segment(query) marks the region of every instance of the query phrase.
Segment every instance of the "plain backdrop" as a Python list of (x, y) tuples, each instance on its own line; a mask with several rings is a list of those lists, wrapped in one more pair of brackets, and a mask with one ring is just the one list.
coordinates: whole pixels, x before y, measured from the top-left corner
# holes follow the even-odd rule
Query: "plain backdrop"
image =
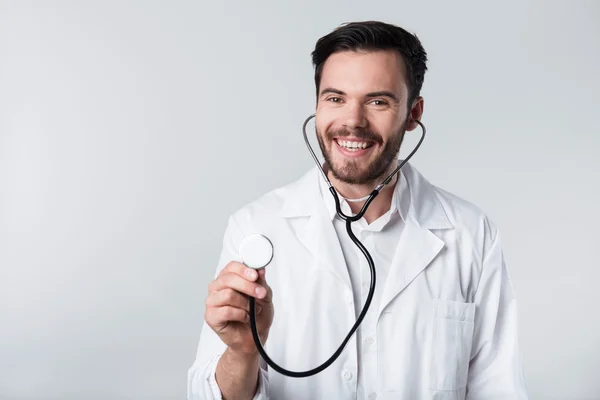
[[(300, 177), (313, 163), (301, 137), (301, 124), (314, 109), (314, 84), (310, 54), (317, 39), (346, 21), (379, 19), (403, 26), (419, 36), (430, 58), (423, 91), (428, 137), (411, 163), (435, 184), (479, 205), (502, 230), (509, 269), (519, 298), (520, 336), (532, 398), (548, 400), (600, 399), (599, 190), (600, 2), (594, 1), (376, 1), (36, 1), (0, 1), (0, 399), (184, 399), (188, 369), (193, 362), (202, 323), (207, 286), (214, 272), (228, 215), (264, 193)], [(406, 138), (403, 156), (419, 137), (416, 133)]]

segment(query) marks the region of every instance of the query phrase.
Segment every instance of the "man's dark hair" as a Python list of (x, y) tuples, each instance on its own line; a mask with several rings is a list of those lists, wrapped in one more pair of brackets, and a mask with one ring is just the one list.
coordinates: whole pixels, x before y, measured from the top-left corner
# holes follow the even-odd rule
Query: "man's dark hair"
[(399, 52), (405, 63), (407, 75), (408, 96), (408, 107), (410, 108), (413, 102), (420, 93), (427, 68), (427, 55), (417, 36), (400, 27), (379, 21), (365, 21), (344, 24), (318, 40), (314, 50), (311, 54), (313, 64), (315, 68), (315, 81), (317, 97), (320, 89), (320, 83), (323, 66), (328, 57), (339, 51), (360, 51), (395, 50)]

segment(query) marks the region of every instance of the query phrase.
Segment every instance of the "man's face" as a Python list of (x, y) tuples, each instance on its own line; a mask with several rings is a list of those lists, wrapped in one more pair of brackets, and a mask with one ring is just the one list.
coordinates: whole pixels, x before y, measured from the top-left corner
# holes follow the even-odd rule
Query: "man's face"
[(316, 119), (317, 136), (324, 157), (334, 177), (341, 181), (352, 184), (363, 184), (372, 183), (382, 177), (396, 160), (408, 122), (407, 98), (408, 92), (405, 80), (405, 67), (401, 56), (394, 51), (356, 52), (348, 51), (333, 54), (328, 58), (323, 67), (317, 102)]

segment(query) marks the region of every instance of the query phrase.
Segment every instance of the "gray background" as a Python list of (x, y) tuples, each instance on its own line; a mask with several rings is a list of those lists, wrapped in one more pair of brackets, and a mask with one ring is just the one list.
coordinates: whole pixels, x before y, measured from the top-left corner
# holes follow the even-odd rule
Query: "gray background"
[[(295, 179), (313, 164), (301, 138), (301, 123), (314, 109), (313, 73), (309, 56), (317, 38), (349, 20), (384, 19), (418, 33), (431, 59), (423, 91), (428, 138), (413, 162), (432, 182), (481, 206), (502, 230), (508, 263), (519, 298), (521, 341), (533, 399), (600, 399), (600, 314), (598, 304), (599, 150), (600, 1), (472, 2), (341, 1), (239, 2), (177, 1), (0, 1), (0, 399), (184, 399), (187, 372), (194, 358), (202, 320), (207, 286), (213, 275), (228, 214), (263, 193)], [(403, 156), (419, 137), (416, 133), (406, 140)]]

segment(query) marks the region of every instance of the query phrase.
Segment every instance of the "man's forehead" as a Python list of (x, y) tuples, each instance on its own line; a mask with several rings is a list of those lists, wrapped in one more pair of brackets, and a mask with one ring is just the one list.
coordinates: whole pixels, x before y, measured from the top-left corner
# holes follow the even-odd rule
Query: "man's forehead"
[(401, 91), (405, 85), (405, 67), (403, 59), (397, 51), (391, 50), (377, 50), (373, 51), (342, 51), (334, 53), (324, 63), (321, 77), (320, 88), (341, 85), (354, 87), (358, 90), (362, 89), (371, 90), (378, 86), (377, 90), (396, 90)]

